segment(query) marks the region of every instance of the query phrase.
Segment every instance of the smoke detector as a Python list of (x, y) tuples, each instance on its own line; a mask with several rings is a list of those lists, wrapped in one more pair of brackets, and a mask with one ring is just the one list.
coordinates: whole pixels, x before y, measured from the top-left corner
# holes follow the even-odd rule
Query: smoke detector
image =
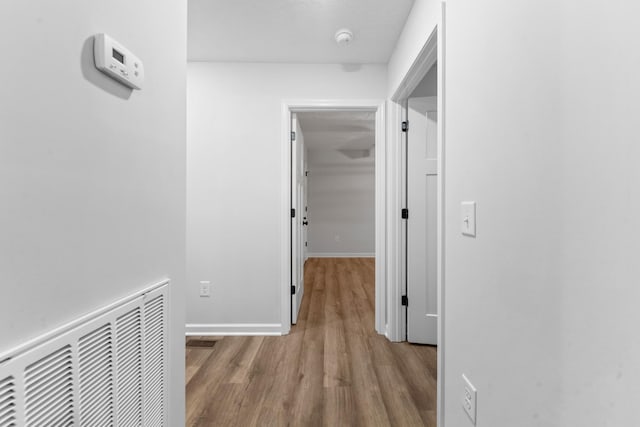
[(336, 32), (335, 37), (336, 42), (340, 46), (346, 46), (350, 44), (352, 42), (353, 38), (353, 33), (348, 29), (341, 29)]

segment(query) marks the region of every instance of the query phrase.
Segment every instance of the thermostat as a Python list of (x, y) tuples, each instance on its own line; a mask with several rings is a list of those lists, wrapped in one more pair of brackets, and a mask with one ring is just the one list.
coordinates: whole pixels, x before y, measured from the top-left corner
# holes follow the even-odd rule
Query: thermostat
[(108, 76), (133, 89), (141, 89), (144, 81), (144, 69), (142, 61), (122, 45), (106, 34), (97, 34), (94, 38), (94, 58), (96, 67)]

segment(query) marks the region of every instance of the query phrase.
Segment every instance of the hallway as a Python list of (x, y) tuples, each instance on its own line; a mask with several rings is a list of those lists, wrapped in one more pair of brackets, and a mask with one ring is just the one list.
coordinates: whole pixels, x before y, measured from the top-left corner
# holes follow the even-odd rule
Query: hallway
[(290, 334), (282, 337), (192, 337), (187, 339), (186, 362), (186, 426), (224, 426), (281, 425), (304, 426), (436, 426), (436, 347), (410, 345), (406, 343), (392, 343), (374, 331), (374, 258), (312, 258), (305, 265), (305, 293), (297, 325), (293, 326)]

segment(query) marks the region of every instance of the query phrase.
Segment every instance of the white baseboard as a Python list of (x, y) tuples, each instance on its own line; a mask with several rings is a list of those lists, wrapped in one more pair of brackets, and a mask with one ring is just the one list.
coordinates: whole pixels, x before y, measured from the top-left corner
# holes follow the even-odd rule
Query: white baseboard
[(385, 324), (382, 331), (376, 331), (381, 335), (382, 335), (388, 339), (389, 340), (388, 324)]
[(186, 335), (189, 336), (278, 336), (282, 335), (282, 324), (186, 324)]
[(309, 253), (307, 258), (375, 258), (375, 253)]

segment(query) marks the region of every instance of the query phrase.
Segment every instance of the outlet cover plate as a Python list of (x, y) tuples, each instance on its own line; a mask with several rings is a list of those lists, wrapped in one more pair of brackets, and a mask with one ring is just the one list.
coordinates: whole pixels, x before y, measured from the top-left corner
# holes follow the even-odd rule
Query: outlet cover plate
[(477, 395), (477, 391), (476, 389), (464, 374), (462, 374), (463, 384), (462, 405), (465, 411), (472, 421), (473, 425), (476, 425)]
[(210, 297), (211, 293), (210, 281), (200, 281), (200, 297)]

